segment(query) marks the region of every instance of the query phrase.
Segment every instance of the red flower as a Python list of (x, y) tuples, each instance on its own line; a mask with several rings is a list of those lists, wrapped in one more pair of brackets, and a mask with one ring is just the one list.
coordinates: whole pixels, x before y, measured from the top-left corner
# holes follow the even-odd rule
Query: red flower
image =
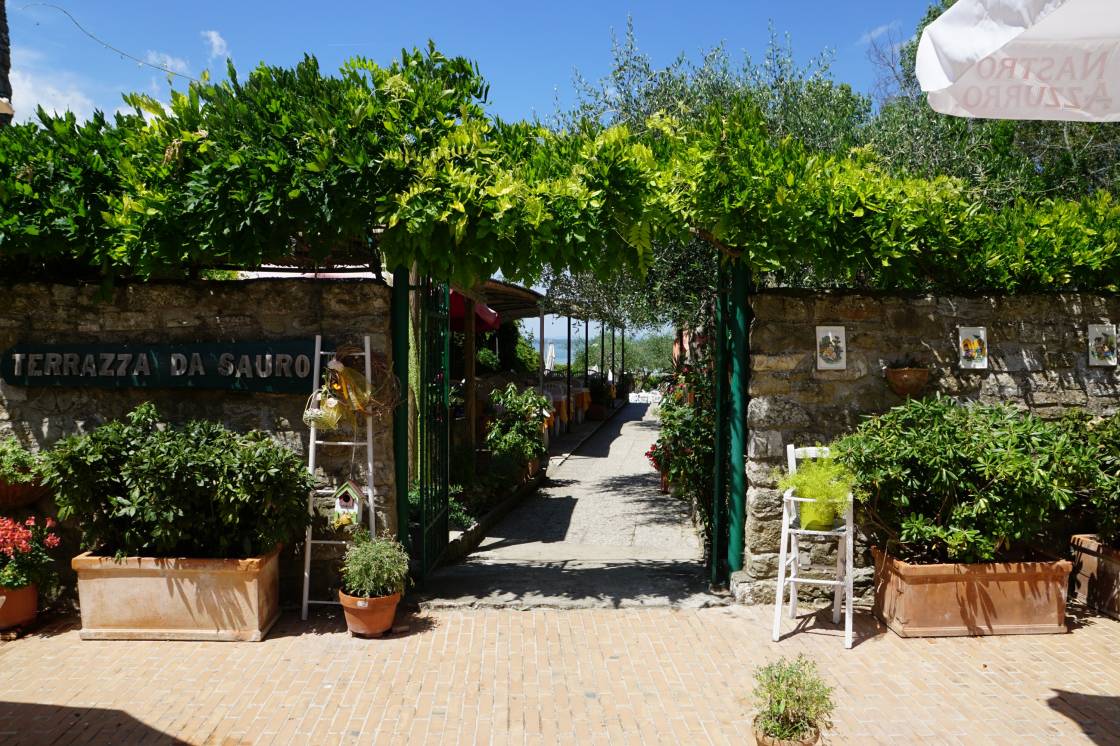
[(60, 545), (60, 540), (58, 536), (54, 534), (48, 534), (44, 539), (44, 544), (49, 548), (55, 548)]
[(52, 517), (48, 516), (46, 519), (46, 527), (49, 529), (53, 528), (58, 524)]

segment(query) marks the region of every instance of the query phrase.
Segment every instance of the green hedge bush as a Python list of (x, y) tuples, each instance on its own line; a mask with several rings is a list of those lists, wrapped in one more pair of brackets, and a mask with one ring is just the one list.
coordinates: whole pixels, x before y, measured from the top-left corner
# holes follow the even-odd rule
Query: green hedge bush
[(81, 527), (83, 548), (118, 556), (196, 557), (217, 558), (253, 556), (271, 550), (278, 544), (297, 539), (310, 521), (306, 499), (314, 481), (301, 457), (257, 431), (239, 435), (214, 422), (193, 421), (180, 426), (162, 425), (155, 407), (149, 403), (138, 406), (124, 421), (109, 422), (84, 435), (72, 435), (60, 441), (47, 453), (46, 480), (54, 490), (60, 518), (74, 518)]
[(1081, 500), (1091, 499), (1101, 481), (1096, 451), (1083, 433), (1063, 422), (1050, 422), (1008, 406), (978, 404), (960, 405), (945, 397), (911, 401), (865, 421), (851, 434), (835, 442), (835, 457), (853, 471), (863, 520), (876, 541), (904, 559), (920, 562), (979, 562), (1013, 557), (1030, 550), (1056, 513)]

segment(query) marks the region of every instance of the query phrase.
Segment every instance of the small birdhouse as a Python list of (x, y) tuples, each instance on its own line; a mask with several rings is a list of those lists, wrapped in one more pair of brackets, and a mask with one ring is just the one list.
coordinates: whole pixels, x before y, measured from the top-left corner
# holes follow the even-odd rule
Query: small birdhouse
[(333, 495), (334, 502), (333, 517), (333, 522), (335, 526), (355, 525), (361, 522), (362, 511), (361, 507), (366, 497), (364, 488), (354, 480), (350, 479), (340, 485)]

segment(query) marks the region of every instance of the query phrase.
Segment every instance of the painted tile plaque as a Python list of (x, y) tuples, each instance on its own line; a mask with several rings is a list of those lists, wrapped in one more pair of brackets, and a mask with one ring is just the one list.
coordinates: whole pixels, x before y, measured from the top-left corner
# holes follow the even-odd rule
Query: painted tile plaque
[(847, 353), (846, 344), (846, 331), (844, 326), (816, 326), (816, 357), (818, 370), (845, 370)]
[(1115, 324), (1088, 324), (1088, 361), (1090, 366), (1107, 367), (1117, 366), (1117, 341)]
[(989, 354), (986, 327), (978, 326), (960, 326), (958, 330), (958, 342), (959, 364), (961, 369), (988, 369)]

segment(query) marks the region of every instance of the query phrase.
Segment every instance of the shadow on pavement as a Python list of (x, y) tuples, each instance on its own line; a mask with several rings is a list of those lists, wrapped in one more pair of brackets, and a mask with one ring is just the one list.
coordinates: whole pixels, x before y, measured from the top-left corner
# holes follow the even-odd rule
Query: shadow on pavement
[(155, 744), (184, 743), (161, 731), (154, 729), (121, 710), (0, 701), (0, 743), (22, 746), (26, 745), (83, 743), (98, 744), (134, 744), (142, 742)]
[(1055, 689), (1055, 695), (1047, 700), (1047, 704), (1054, 710), (1078, 724), (1087, 738), (1095, 744), (1114, 746), (1120, 743), (1120, 696), (1086, 694)]
[(609, 607), (620, 608), (648, 606), (687, 605), (690, 599), (698, 606), (711, 603), (701, 563), (687, 561), (629, 560), (622, 562), (562, 561), (533, 562), (496, 560), (441, 568), (426, 584), (419, 597), (427, 608), (484, 606), (553, 608)]

